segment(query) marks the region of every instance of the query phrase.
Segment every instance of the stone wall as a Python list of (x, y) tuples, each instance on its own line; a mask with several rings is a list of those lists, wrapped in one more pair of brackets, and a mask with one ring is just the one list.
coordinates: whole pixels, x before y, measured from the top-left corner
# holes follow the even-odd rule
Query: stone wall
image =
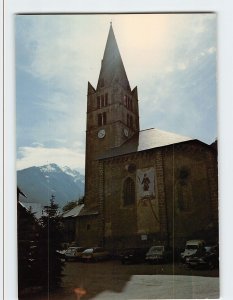
[[(163, 186), (157, 187), (157, 182), (155, 185), (155, 196), (150, 199), (140, 202), (137, 196), (137, 170), (149, 168), (154, 168), (156, 171), (155, 177), (160, 181), (162, 177), (162, 168), (157, 167), (157, 160), (154, 151), (148, 151), (140, 153), (133, 154), (111, 159), (105, 160), (104, 165), (104, 179), (104, 228), (105, 242), (106, 246), (116, 248), (139, 247), (145, 247), (157, 240), (161, 240), (161, 236), (164, 232), (159, 231), (161, 230), (160, 222), (166, 223), (166, 219), (163, 215), (163, 207), (164, 195)], [(136, 192), (135, 199), (135, 203), (132, 205), (124, 205), (123, 200), (123, 188), (124, 182), (127, 178), (131, 178), (135, 183)], [(146, 227), (144, 231), (141, 227), (144, 222)], [(129, 166), (135, 166), (132, 171)], [(147, 219), (149, 215), (150, 220)], [(159, 173), (157, 175), (157, 169)]]
[[(104, 239), (105, 246), (114, 247), (129, 247), (144, 246), (155, 243), (168, 243), (172, 246), (179, 247), (183, 247), (186, 239), (201, 238), (217, 242), (216, 229), (213, 235), (213, 229), (218, 227), (217, 169), (216, 154), (211, 148), (199, 142), (194, 141), (145, 151), (140, 153), (133, 154), (105, 160), (103, 163), (104, 173), (104, 182), (102, 194), (103, 207)], [(150, 216), (151, 220), (148, 222), (148, 208), (141, 207), (139, 211), (137, 200), (134, 205), (124, 207), (123, 202), (123, 185), (125, 178), (130, 177), (137, 183), (137, 169), (155, 168), (155, 195), (154, 200), (157, 221), (151, 213)], [(144, 231), (138, 228), (139, 220), (144, 214), (146, 230)], [(135, 166), (134, 172), (129, 172), (127, 168), (130, 164)], [(146, 226), (150, 223), (154, 226), (152, 231), (151, 226)], [(142, 220), (139, 224), (144, 224)]]
[(166, 148), (163, 152), (165, 190), (168, 215), (168, 227), (170, 244), (180, 247), (184, 246), (186, 240), (191, 239), (204, 239), (211, 242), (215, 242), (218, 240), (217, 231), (213, 235), (213, 229), (218, 227), (218, 215), (217, 211), (218, 205), (217, 189), (218, 191), (217, 178), (217, 170), (216, 153), (209, 147), (198, 142), (193, 142), (177, 144)]
[[(83, 246), (98, 244), (103, 245), (112, 250), (133, 247), (147, 247), (154, 244), (162, 243), (169, 244), (177, 248), (182, 248), (188, 239), (204, 239), (211, 242), (218, 242), (218, 192), (217, 161), (216, 152), (210, 147), (197, 141), (182, 143), (102, 160), (95, 167), (96, 177), (96, 202), (98, 206), (98, 215), (80, 217), (78, 233), (82, 239)], [(138, 172), (154, 172), (153, 178), (154, 182), (154, 194), (148, 198), (140, 199), (138, 187)], [(124, 181), (128, 178), (132, 179), (135, 184), (135, 202), (130, 205), (124, 205)]]
[(100, 220), (99, 215), (95, 214), (97, 215), (92, 215), (82, 216), (77, 218), (76, 227), (76, 242), (81, 246), (85, 247), (89, 247), (102, 246), (102, 234), (100, 224)]

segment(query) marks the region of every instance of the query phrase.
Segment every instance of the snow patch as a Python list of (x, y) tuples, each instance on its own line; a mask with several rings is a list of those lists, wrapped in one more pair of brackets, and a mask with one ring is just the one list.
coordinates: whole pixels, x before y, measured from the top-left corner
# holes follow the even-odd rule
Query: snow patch
[(45, 165), (41, 167), (40, 168), (41, 171), (45, 173), (56, 172), (60, 169), (59, 168), (57, 165), (53, 164), (48, 164), (50, 165)]
[(61, 167), (61, 170), (68, 175), (73, 176), (71, 177), (76, 177), (76, 175), (77, 175), (75, 171), (66, 166), (65, 167)]

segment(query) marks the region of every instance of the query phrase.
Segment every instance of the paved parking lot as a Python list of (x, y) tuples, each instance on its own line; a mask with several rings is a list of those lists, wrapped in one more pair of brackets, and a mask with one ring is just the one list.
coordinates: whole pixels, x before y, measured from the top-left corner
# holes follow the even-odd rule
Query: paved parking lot
[[(48, 300), (97, 299), (154, 299), (165, 298), (170, 299), (185, 298), (189, 299), (212, 298), (218, 298), (219, 281), (218, 276), (218, 270), (193, 270), (187, 269), (184, 265), (180, 264), (151, 265), (145, 264), (123, 265), (118, 261), (108, 261), (104, 262), (93, 263), (71, 262), (66, 262), (64, 270), (63, 286), (59, 293), (49, 295), (49, 297), (43, 296), (31, 298), (33, 299)], [(80, 297), (82, 291), (84, 295)]]
[[(87, 293), (83, 299), (87, 299), (96, 298), (99, 294), (106, 299), (106, 292), (113, 297), (114, 294), (119, 299), (123, 299), (124, 292), (130, 291), (131, 295), (136, 299), (147, 299), (153, 295), (153, 289), (159, 286), (161, 296), (163, 289), (166, 297), (166, 291), (168, 291), (168, 281), (169, 283), (169, 289), (173, 288), (174, 291), (180, 290), (180, 284), (184, 279), (186, 277), (185, 286), (186, 293), (183, 292), (176, 294), (180, 296), (182, 295), (190, 296), (187, 298), (203, 298), (198, 296), (198, 290), (203, 290), (203, 286), (198, 289), (198, 283), (210, 281), (208, 277), (214, 278), (213, 279), (214, 286), (218, 288), (218, 270), (192, 270), (188, 269), (182, 264), (169, 264), (151, 265), (145, 264), (123, 265), (118, 261), (106, 261), (108, 262), (89, 263), (67, 262), (64, 272), (65, 276), (63, 282), (65, 289), (73, 290), (77, 287), (83, 288)], [(158, 279), (158, 275), (172, 275), (171, 278), (164, 281), (161, 276)], [(205, 278), (200, 281), (194, 280), (192, 276), (201, 276)], [(178, 280), (178, 275), (187, 275), (187, 276), (182, 276), (182, 281)], [(175, 295), (171, 289), (167, 296)], [(137, 290), (141, 293), (132, 293), (132, 290)], [(193, 288), (195, 284), (195, 293), (193, 296)], [(150, 292), (148, 295), (148, 285), (150, 288)], [(157, 277), (157, 285), (156, 282), (155, 274)], [(164, 285), (161, 290), (161, 284)], [(179, 287), (175, 287), (176, 283)], [(145, 295), (143, 295), (143, 291), (145, 291)], [(177, 275), (175, 280), (174, 275)], [(206, 287), (210, 284), (208, 283)]]

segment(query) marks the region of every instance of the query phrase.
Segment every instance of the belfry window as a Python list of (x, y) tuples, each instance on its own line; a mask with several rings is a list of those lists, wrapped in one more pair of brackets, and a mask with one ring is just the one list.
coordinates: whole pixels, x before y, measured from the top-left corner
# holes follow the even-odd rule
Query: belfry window
[(97, 96), (97, 108), (99, 109), (101, 107), (100, 96)]
[(129, 108), (132, 112), (133, 108), (132, 99), (130, 97), (129, 99)]
[(127, 97), (128, 96), (124, 95), (124, 105), (127, 106)]
[(107, 122), (106, 118), (107, 120), (106, 112), (105, 112), (102, 114), (103, 118), (103, 124), (101, 125), (106, 125), (106, 120)]
[(106, 93), (100, 96), (97, 96), (97, 109), (104, 107), (108, 105), (108, 93)]
[(98, 126), (102, 126), (102, 114), (98, 114)]
[(133, 118), (134, 117), (130, 116), (130, 126), (132, 129), (133, 125)]
[(127, 125), (129, 128), (133, 128), (133, 117), (131, 115), (127, 114)]
[(104, 107), (104, 103), (105, 105), (104, 100), (104, 95), (101, 95), (101, 107)]
[(132, 178), (128, 177), (124, 182), (123, 187), (123, 202), (124, 206), (131, 205), (135, 203), (135, 184)]
[(108, 104), (108, 94), (106, 92), (105, 97), (105, 103), (104, 103), (106, 107)]
[(132, 111), (133, 109), (133, 102), (131, 98), (129, 96), (125, 95), (124, 96), (124, 104), (128, 109)]
[(101, 113), (103, 114), (98, 114), (98, 126), (106, 125), (107, 121), (107, 116), (106, 112)]

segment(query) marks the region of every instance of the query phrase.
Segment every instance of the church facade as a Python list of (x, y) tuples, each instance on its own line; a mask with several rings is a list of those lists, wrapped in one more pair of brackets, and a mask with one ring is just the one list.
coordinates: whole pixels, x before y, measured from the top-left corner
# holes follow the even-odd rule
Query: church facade
[(100, 245), (112, 250), (133, 247), (146, 247), (160, 243), (177, 247), (183, 247), (186, 239), (205, 239), (211, 242), (218, 242), (218, 191), (217, 152), (215, 148), (198, 140), (157, 129), (140, 130), (137, 87), (131, 89), (114, 34), (112, 26), (110, 27), (98, 81), (96, 89), (88, 82), (86, 137), (85, 205), (78, 217), (76, 229), (76, 239), (79, 244), (88, 247)]

